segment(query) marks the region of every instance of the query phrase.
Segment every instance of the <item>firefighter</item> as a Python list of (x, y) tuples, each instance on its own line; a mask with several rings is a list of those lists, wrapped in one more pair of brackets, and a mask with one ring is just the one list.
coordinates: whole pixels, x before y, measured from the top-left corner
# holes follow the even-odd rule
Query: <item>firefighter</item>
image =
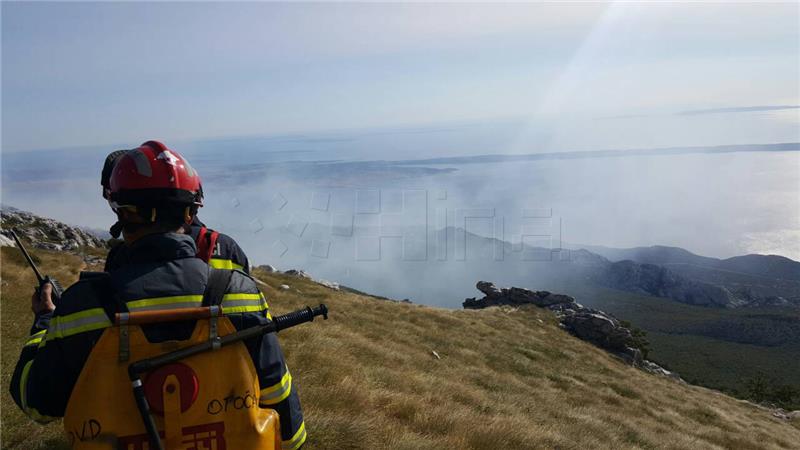
[[(115, 313), (200, 306), (213, 269), (196, 256), (196, 242), (183, 231), (202, 201), (199, 176), (185, 159), (158, 142), (150, 141), (122, 156), (118, 161), (110, 178), (108, 200), (121, 225), (127, 255), (121, 264), (107, 275), (82, 279), (66, 290), (60, 299), (53, 299), (51, 287), (46, 284), (31, 298), (35, 318), (30, 337), (24, 346), (11, 381), (11, 395), (21, 409), (37, 422), (47, 422), (68, 412), (82, 407), (81, 399), (70, 398), (73, 391), (87, 390), (85, 384), (75, 387), (86, 375), (81, 373), (87, 361), (93, 361), (93, 349), (111, 327)], [(275, 335), (269, 334), (247, 342), (241, 354), (254, 365), (260, 391), (257, 406), (277, 410), (280, 422), (281, 448), (291, 450), (301, 447), (307, 438), (297, 391)], [(223, 313), (238, 330), (270, 321), (268, 306), (251, 277), (240, 270), (231, 270), (221, 305)], [(144, 330), (148, 342), (161, 342), (185, 339), (192, 329), (187, 322), (149, 325)], [(214, 367), (214, 383), (226, 382), (225, 367)], [(114, 409), (103, 412), (114, 415)]]
[[(193, 206), (193, 219), (190, 225), (185, 227), (185, 233), (191, 235), (198, 247), (198, 256), (214, 268), (225, 269), (238, 269), (249, 273), (249, 263), (246, 255), (234, 239), (225, 234), (209, 229), (196, 215), (197, 206)], [(103, 197), (107, 199), (110, 191), (110, 179), (115, 163), (130, 150), (117, 150), (106, 156), (101, 175), (101, 185), (103, 189)], [(122, 242), (111, 248), (106, 259), (105, 270), (108, 272), (124, 262), (126, 249)], [(110, 230), (113, 237), (118, 238), (121, 230), (119, 221)], [(202, 186), (200, 186), (200, 194), (202, 200)]]

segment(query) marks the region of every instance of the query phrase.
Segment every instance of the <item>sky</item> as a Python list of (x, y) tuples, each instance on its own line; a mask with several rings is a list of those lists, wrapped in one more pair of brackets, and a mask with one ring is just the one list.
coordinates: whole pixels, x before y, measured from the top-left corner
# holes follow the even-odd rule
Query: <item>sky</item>
[(143, 136), (169, 140), (501, 120), (521, 120), (530, 124), (508, 151), (521, 152), (683, 145), (711, 145), (800, 141), (800, 57), (799, 4), (665, 3), (520, 4), (210, 3), (2, 3), (2, 152), (141, 142)]

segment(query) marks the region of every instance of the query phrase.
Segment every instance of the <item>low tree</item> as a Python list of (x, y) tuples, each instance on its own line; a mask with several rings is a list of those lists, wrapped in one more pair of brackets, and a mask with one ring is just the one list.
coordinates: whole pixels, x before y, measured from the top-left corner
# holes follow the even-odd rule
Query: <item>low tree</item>
[(650, 349), (650, 342), (646, 339), (647, 332), (639, 328), (634, 326), (629, 322), (624, 320), (619, 323), (624, 327), (629, 329), (631, 333), (631, 337), (628, 343), (629, 346), (640, 350), (643, 358), (647, 359)]

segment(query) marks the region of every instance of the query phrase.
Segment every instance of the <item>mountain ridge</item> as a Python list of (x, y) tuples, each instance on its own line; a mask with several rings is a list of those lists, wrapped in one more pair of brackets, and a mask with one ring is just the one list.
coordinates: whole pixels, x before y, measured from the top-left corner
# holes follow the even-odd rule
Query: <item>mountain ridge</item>
[[(781, 278), (794, 281), (800, 281), (800, 263), (782, 255), (745, 254), (726, 258), (717, 258), (698, 255), (688, 250), (679, 247), (658, 245), (627, 248), (616, 248), (604, 246), (575, 244), (570, 244), (569, 248), (583, 248), (605, 257), (614, 262), (624, 260), (630, 260), (640, 263), (647, 263), (661, 265), (671, 265), (684, 264), (715, 268), (745, 274)], [(752, 267), (761, 265), (757, 269)]]

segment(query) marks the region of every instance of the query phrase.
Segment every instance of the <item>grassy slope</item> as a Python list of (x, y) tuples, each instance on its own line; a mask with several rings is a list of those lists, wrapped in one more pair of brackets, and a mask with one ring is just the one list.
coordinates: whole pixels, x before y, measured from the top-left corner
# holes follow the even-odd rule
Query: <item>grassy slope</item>
[[(281, 340), (305, 407), (309, 435), (308, 448), (334, 449), (519, 448), (790, 448), (800, 441), (800, 425), (772, 418), (770, 412), (700, 387), (686, 386), (627, 367), (605, 353), (562, 332), (551, 315), (539, 309), (493, 309), (478, 311), (455, 311), (384, 301), (351, 293), (332, 291), (307, 280), (259, 273), (259, 277), (272, 286), (264, 288), (274, 312), (281, 313), (309, 304), (326, 302), (332, 311), (330, 321), (309, 324), (281, 333)], [(3, 248), (3, 383), (6, 387), (30, 318), (27, 310), (28, 280), (11, 252)], [(53, 448), (60, 430), (57, 424), (46, 427), (28, 424), (4, 391), (2, 399), (3, 448)], [(45, 260), (44, 266), (51, 271), (50, 263), (64, 265), (66, 257)], [(292, 286), (288, 292), (275, 289), (282, 283)]]
[[(11, 378), (22, 346), (27, 338), (33, 317), (30, 307), (30, 297), (36, 284), (35, 277), (17, 248), (3, 247), (0, 262), (1, 267), (0, 312), (1, 329), (0, 354), (2, 366), (0, 372), (0, 410), (2, 414), (2, 447), (18, 449), (51, 449), (66, 448), (61, 437), (60, 423), (46, 426), (41, 426), (31, 421), (19, 410), (8, 392)], [(65, 286), (75, 281), (83, 264), (82, 260), (77, 256), (43, 251), (34, 251), (33, 256), (40, 268), (58, 280)]]

